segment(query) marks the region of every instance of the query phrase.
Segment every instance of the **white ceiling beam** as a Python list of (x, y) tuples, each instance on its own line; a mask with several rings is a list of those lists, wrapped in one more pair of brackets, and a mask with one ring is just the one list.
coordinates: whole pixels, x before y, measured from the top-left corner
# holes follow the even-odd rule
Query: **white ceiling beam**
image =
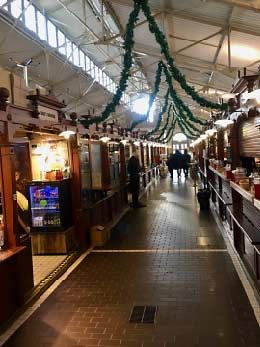
[[(47, 11), (45, 11), (45, 14), (49, 16), (50, 15), (52, 15), (62, 9), (62, 6), (59, 4), (57, 4)], [(68, 6), (75, 2), (77, 0), (70, 0), (66, 2), (63, 3), (67, 6)]]
[(260, 5), (258, 0), (244, 1), (246, 0), (210, 0), (208, 1), (214, 2), (221, 3), (245, 9), (254, 11), (259, 12), (260, 8)]
[[(102, 43), (107, 44), (112, 41), (118, 38), (118, 37), (122, 37), (124, 35), (124, 31), (121, 31), (120, 33), (113, 36), (109, 38), (103, 39), (97, 40), (99, 41), (95, 42), (95, 44), (99, 44)], [(140, 22), (135, 25), (134, 28), (140, 27), (141, 26), (147, 23), (148, 21), (146, 20), (144, 20)], [(158, 12), (153, 13), (153, 17), (155, 18), (161, 14), (163, 12), (159, 11), (156, 11)]]
[[(217, 49), (214, 56), (213, 60), (213, 64), (216, 64), (221, 50), (225, 40), (226, 35), (226, 31), (223, 31), (223, 32), (220, 39), (218, 48)], [(227, 21), (228, 30), (230, 31), (230, 26), (232, 23), (232, 18), (234, 14), (234, 7), (232, 7), (229, 12), (228, 16)], [(210, 83), (213, 77), (213, 75), (214, 71), (212, 71), (208, 81), (208, 83)]]
[[(222, 28), (226, 23), (221, 20), (216, 19), (208, 18), (205, 16), (199, 15), (185, 11), (186, 10), (174, 10), (170, 8), (164, 8), (150, 4), (150, 6), (151, 10), (158, 11), (162, 11), (162, 10), (178, 18), (185, 19), (192, 21)], [(252, 28), (246, 28), (242, 27), (237, 23), (232, 23), (232, 24), (229, 29), (239, 32), (256, 36), (260, 36), (260, 31), (257, 31)], [(133, 6), (133, 4), (132, 0), (108, 0), (111, 2), (109, 3), (119, 4), (131, 7)], [(255, 8), (249, 5), (249, 9), (253, 9)], [(229, 5), (233, 5), (230, 2)], [(209, 0), (212, 1), (214, 0)]]
[[(191, 42), (197, 42), (197, 40), (189, 39), (174, 35), (172, 35), (170, 34), (169, 36), (177, 40)], [(214, 48), (218, 48), (218, 45), (209, 43), (207, 42), (202, 42), (204, 41), (200, 42), (200, 44), (207, 46), (214, 47)]]
[(194, 46), (200, 44), (200, 43), (216, 36), (220, 34), (225, 30), (223, 28), (214, 33), (203, 38), (192, 43), (187, 46), (184, 47), (176, 51), (173, 51), (174, 54), (177, 54), (183, 52), (183, 51), (193, 47)]

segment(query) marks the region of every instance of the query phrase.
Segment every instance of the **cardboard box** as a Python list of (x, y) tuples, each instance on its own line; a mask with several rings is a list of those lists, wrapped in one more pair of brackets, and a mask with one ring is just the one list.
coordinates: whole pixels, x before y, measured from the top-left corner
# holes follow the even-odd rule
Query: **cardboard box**
[(110, 238), (110, 231), (102, 226), (94, 226), (90, 229), (91, 243), (91, 244), (93, 247), (98, 246), (104, 246), (104, 245)]

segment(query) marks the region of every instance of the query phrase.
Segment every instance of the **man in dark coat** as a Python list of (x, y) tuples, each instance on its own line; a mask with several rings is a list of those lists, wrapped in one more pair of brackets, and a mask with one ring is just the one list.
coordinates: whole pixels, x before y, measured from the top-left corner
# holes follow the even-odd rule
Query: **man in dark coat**
[(130, 185), (132, 196), (132, 200), (133, 208), (145, 207), (145, 205), (140, 204), (139, 200), (140, 182), (140, 170), (141, 172), (140, 164), (138, 156), (136, 152), (134, 152), (128, 162), (127, 170), (130, 177)]
[(170, 174), (171, 178), (173, 178), (174, 161), (173, 153), (172, 153), (166, 162), (166, 164), (168, 168), (168, 170)]
[(188, 178), (189, 167), (191, 159), (191, 157), (188, 153), (187, 148), (186, 150), (185, 148), (184, 153), (182, 157), (183, 161), (183, 170), (186, 178), (187, 176)]

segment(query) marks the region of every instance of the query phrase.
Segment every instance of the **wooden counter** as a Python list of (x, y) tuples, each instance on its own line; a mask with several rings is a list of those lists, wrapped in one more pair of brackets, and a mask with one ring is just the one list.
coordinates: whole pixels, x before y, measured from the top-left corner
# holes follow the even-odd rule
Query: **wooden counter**
[(26, 247), (17, 247), (13, 248), (5, 250), (1, 250), (0, 253), (0, 262), (2, 262), (6, 260), (23, 250)]
[(248, 191), (244, 189), (240, 186), (237, 184), (233, 182), (230, 182), (230, 186), (235, 190), (244, 198), (252, 203), (254, 202), (254, 198), (252, 194)]
[(226, 181), (230, 182), (229, 178), (228, 180), (227, 178), (224, 174), (220, 172), (211, 166), (209, 166), (209, 169), (214, 173), (219, 176), (219, 177), (225, 181)]
[(253, 202), (254, 206), (258, 209), (260, 210), (260, 200), (259, 199), (255, 199), (254, 197)]

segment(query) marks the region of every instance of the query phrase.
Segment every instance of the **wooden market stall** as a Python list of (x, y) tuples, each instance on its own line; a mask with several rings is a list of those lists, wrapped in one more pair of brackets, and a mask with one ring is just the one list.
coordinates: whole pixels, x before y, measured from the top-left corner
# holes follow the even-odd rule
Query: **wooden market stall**
[[(217, 132), (199, 144), (199, 149), (196, 149), (199, 155), (200, 169), (207, 179), (211, 192), (211, 199), (221, 219), (228, 222), (229, 226), (228, 233), (231, 241), (245, 263), (252, 272), (256, 279), (260, 280), (260, 196), (259, 191), (260, 181), (259, 177), (260, 173), (260, 143), (259, 139), (260, 121), (260, 115), (256, 101), (251, 101), (258, 92), (259, 76), (245, 76), (240, 79), (237, 84), (233, 87), (232, 92), (236, 94), (238, 100), (232, 100), (229, 103), (229, 117), (235, 119), (232, 124), (224, 128), (219, 128)], [(252, 99), (249, 99), (243, 110), (243, 92), (248, 92), (248, 97), (252, 94)]]

